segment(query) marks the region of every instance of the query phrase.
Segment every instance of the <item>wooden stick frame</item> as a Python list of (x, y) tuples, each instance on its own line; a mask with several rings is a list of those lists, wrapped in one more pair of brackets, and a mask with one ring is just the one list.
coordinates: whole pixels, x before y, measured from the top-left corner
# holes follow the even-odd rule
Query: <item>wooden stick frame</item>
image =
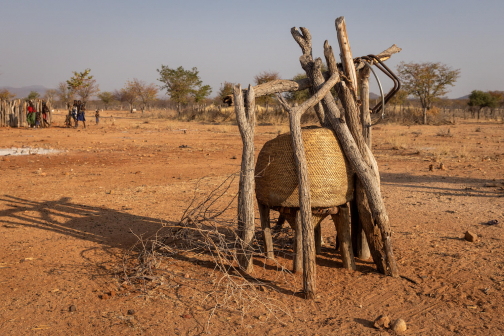
[[(370, 148), (370, 136), (367, 132), (367, 124), (361, 125), (359, 114), (365, 124), (368, 120), (365, 113), (369, 113), (369, 85), (360, 91), (361, 97), (367, 100), (367, 104), (363, 104), (364, 112), (359, 110), (357, 97), (358, 81), (367, 85), (365, 70), (358, 75), (359, 64), (352, 57), (344, 18), (340, 17), (335, 21), (342, 64), (337, 64), (331, 47), (326, 40), (324, 44), (324, 55), (330, 71), (322, 74), (320, 57), (314, 60), (312, 56), (311, 36), (307, 28), (291, 28), (291, 34), (302, 50), (300, 62), (307, 75), (306, 79), (298, 81), (277, 80), (243, 90), (238, 84), (234, 89), (235, 113), (244, 145), (243, 149), (238, 202), (238, 223), (243, 245), (239, 259), (240, 265), (247, 273), (252, 271), (251, 251), (250, 246), (255, 230), (253, 202), (254, 176), (254, 146), (253, 141), (255, 120), (254, 113), (254, 101), (255, 97), (276, 93), (279, 101), (288, 113), (299, 188), (299, 202), (300, 206), (296, 226), (300, 226), (302, 232), (303, 264), (303, 290), (307, 299), (314, 299), (316, 291), (315, 245), (311, 205), (310, 186), (304, 146), (302, 141), (300, 120), (302, 114), (310, 108), (315, 107), (320, 124), (334, 131), (351, 166), (357, 175), (356, 192), (355, 196), (360, 220), (368, 241), (372, 257), (380, 272), (398, 277), (399, 273), (392, 249), (390, 222), (381, 196), (378, 167)], [(279, 93), (302, 90), (310, 87), (311, 98), (299, 106), (291, 107)], [(394, 45), (378, 55), (381, 60), (385, 60), (402, 49)], [(342, 114), (329, 90), (334, 86), (344, 109)], [(348, 220), (349, 210), (345, 210), (336, 220)], [(269, 215), (269, 210), (260, 205), (260, 210), (263, 215)], [(263, 229), (269, 229), (269, 222), (264, 224), (262, 218), (261, 223)], [(345, 256), (349, 263), (353, 262), (353, 255)], [(265, 246), (272, 245), (272, 242), (265, 238)], [(342, 226), (341, 233), (349, 236), (350, 232), (345, 232)], [(247, 104), (244, 103), (243, 95), (247, 97)], [(272, 253), (267, 257), (273, 257)]]

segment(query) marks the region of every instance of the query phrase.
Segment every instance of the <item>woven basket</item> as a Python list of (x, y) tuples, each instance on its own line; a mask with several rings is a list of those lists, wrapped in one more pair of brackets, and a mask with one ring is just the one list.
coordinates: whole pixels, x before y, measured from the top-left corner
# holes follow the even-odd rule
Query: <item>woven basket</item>
[[(342, 151), (338, 141), (332, 130), (325, 128), (302, 128), (302, 135), (308, 168), (311, 198), (311, 204), (312, 208), (323, 207), (332, 207), (344, 204), (353, 198), (353, 173)], [(299, 207), (299, 198), (298, 181), (290, 133), (280, 135), (276, 138), (267, 142), (260, 151), (255, 170), (255, 188), (258, 201), (268, 206)]]

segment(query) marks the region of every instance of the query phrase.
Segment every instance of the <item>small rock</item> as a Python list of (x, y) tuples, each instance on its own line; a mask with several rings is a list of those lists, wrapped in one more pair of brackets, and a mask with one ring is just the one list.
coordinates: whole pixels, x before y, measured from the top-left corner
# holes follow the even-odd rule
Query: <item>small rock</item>
[(114, 297), (116, 294), (116, 292), (114, 291), (112, 291), (109, 293), (110, 297)]
[(235, 156), (231, 157), (231, 159), (238, 159), (236, 158), (238, 157)]
[(76, 306), (75, 305), (71, 305), (69, 308), (70, 313), (71, 312), (75, 312), (76, 310)]
[(192, 318), (192, 316), (188, 314), (185, 314), (181, 316), (186, 319)]
[(394, 323), (392, 327), (392, 330), (396, 332), (403, 332), (407, 330), (407, 326), (405, 321), (403, 319), (399, 318)]
[(135, 314), (135, 310), (134, 310), (131, 309), (127, 311), (127, 314), (130, 315), (134, 315)]
[(109, 295), (105, 294), (103, 294), (102, 296), (101, 294), (101, 299), (104, 300), (108, 300), (109, 299)]
[(476, 242), (478, 239), (477, 235), (469, 231), (466, 231), (465, 236), (466, 237), (464, 237), (466, 241), (472, 242)]
[(374, 322), (374, 326), (376, 329), (389, 328), (390, 324), (390, 320), (388, 316), (386, 315), (380, 315)]
[(184, 278), (189, 279), (190, 277), (190, 275), (189, 274), (185, 274), (184, 277)]
[(454, 325), (449, 325), (448, 328), (449, 331), (454, 332), (456, 328), (455, 327)]

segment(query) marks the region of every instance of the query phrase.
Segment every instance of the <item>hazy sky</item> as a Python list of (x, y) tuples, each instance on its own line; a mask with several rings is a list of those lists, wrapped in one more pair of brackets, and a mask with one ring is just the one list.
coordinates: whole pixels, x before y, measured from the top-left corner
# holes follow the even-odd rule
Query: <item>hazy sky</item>
[[(323, 43), (326, 38), (337, 51), (337, 42), (334, 21), (339, 16), (345, 16), (353, 57), (380, 52), (395, 43), (404, 50), (386, 62), (392, 70), (400, 62), (442, 62), (461, 70), (461, 77), (448, 96), (452, 98), (463, 96), (474, 90), (504, 90), (504, 0), (456, 1), (376, 1), (273, 1), (236, 1), (102, 0), (3, 0), (0, 15), (0, 86), (14, 86), (42, 85), (54, 89), (58, 83), (69, 78), (74, 70), (81, 71), (89, 67), (103, 91), (111, 91), (122, 87), (127, 79), (135, 78), (159, 84), (157, 70), (162, 64), (171, 67), (198, 68), (204, 84), (210, 84), (215, 95), (223, 81), (239, 83), (245, 86), (253, 82), (254, 76), (263, 71), (278, 71), (282, 78), (291, 78), (302, 70), (299, 64), (300, 49), (290, 35), (290, 28), (303, 26), (309, 29), (313, 38), (314, 56), (323, 57)], [(383, 83), (388, 81), (381, 75)], [(371, 90), (378, 93), (376, 86)]]

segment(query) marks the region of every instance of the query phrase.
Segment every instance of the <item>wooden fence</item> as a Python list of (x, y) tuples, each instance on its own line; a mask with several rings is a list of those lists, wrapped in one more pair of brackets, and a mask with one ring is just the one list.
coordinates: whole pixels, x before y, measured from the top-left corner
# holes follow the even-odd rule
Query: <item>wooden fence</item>
[[(26, 111), (28, 106), (26, 101), (19, 99), (13, 100), (0, 100), (0, 127), (28, 127)], [(34, 102), (34, 106), (37, 111), (42, 111), (42, 100), (37, 100)], [(49, 112), (47, 117), (47, 121), (51, 124), (52, 120), (52, 108), (48, 102), (47, 107), (49, 108)], [(43, 122), (42, 122), (40, 127), (44, 127)]]

